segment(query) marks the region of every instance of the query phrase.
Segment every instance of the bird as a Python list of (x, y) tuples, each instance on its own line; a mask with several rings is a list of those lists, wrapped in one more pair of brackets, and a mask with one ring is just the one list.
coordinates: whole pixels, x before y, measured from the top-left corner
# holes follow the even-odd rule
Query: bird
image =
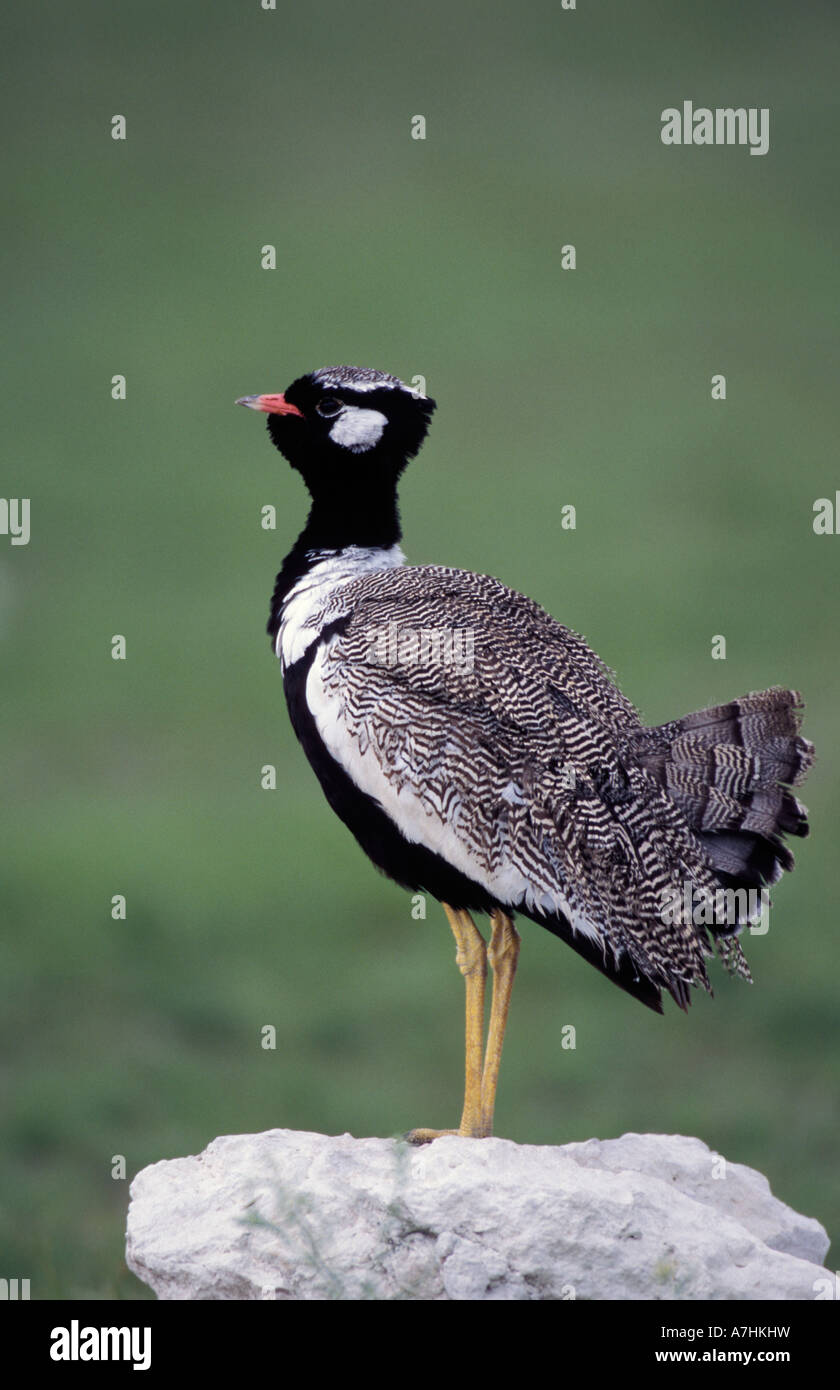
[[(267, 630), (280, 665), (291, 724), (332, 808), (379, 870), (407, 890), (439, 900), (453, 934), (466, 997), (464, 1104), (458, 1128), (414, 1128), (406, 1138), (421, 1145), (448, 1133), (479, 1139), (491, 1136), (502, 1048), (519, 952), (518, 917), (545, 927), (640, 1003), (661, 1014), (664, 991), (685, 1011), (695, 986), (712, 992), (705, 960), (717, 953), (730, 972), (751, 979), (738, 936), (765, 906), (767, 891), (795, 861), (783, 837), (808, 834), (808, 812), (793, 794), (814, 762), (814, 746), (799, 733), (804, 705), (798, 692), (776, 686), (649, 728), (585, 639), (494, 577), (439, 565), (408, 565), (401, 547), (398, 481), (427, 436), (436, 401), (389, 372), (345, 365), (317, 369), (297, 378), (283, 393), (242, 396), (236, 403), (265, 414), (271, 441), (303, 480), (311, 499), (306, 523), (276, 577)], [(492, 995), (485, 1037), (485, 989), (489, 964)], [(473, 917), (489, 918), (489, 940)]]

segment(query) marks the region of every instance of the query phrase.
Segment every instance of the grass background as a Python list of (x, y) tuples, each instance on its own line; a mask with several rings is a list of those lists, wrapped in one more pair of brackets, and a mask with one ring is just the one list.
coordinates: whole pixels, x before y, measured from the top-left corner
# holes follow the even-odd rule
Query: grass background
[[(326, 804), (287, 723), (280, 678), (262, 629), (274, 575), (305, 517), (303, 490), (236, 396), (279, 389), (315, 366), (348, 361), (425, 378), (440, 408), (402, 492), (408, 556), (493, 572), (589, 638), (651, 723), (777, 682), (803, 689), (820, 758), (806, 792), (814, 833), (797, 851), (798, 871), (775, 891), (770, 933), (747, 944), (756, 987), (715, 975), (716, 998), (656, 1019), (528, 922), (500, 1088), (496, 1131), (522, 1142), (548, 1144), (637, 1130), (697, 1134), (727, 1157), (762, 1169), (778, 1196), (840, 1230), (836, 928), (838, 539), (813, 535), (812, 504), (836, 489), (836, 11), (827, 3), (588, 4), (564, 13), (555, 2), (307, 5), (87, 0), (72, 10), (35, 1), (5, 13), (5, 495), (32, 498), (31, 544), (0, 549), (5, 745), (0, 1274), (30, 1278), (32, 1297), (146, 1297), (122, 1262), (128, 1183), (111, 1179), (111, 1155), (124, 1154), (128, 1170), (201, 1149), (214, 1135), (279, 1126), (367, 1135), (456, 1122), (461, 1101), (462, 987), (442, 911), (413, 922), (408, 897), (375, 874)], [(659, 113), (681, 103), (770, 107), (770, 152), (662, 146)], [(727, 374), (727, 402), (710, 400), (710, 377)], [(263, 764), (278, 766), (277, 791), (259, 789)], [(127, 661), (110, 659), (112, 634), (127, 636)], [(563, 244), (577, 246), (578, 269), (560, 271)], [(277, 531), (260, 529), (260, 507), (277, 506)], [(110, 139), (112, 114), (126, 115), (127, 141)], [(565, 503), (577, 506), (577, 531), (559, 529)], [(113, 374), (126, 374), (127, 400), (110, 399)], [(427, 140), (410, 139), (412, 115), (426, 115)], [(111, 920), (113, 894), (127, 896), (127, 920)], [(727, 660), (710, 659), (713, 635), (727, 636)], [(260, 269), (264, 244), (277, 246), (277, 270)], [(259, 1047), (264, 1024), (277, 1027), (276, 1051)], [(566, 1023), (577, 1027), (576, 1051), (560, 1048)]]

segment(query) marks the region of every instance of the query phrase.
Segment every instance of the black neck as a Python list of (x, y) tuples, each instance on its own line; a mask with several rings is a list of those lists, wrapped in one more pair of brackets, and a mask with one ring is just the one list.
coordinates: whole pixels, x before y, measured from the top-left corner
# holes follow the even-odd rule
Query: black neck
[(397, 498), (397, 477), (391, 477), (377, 482), (377, 487), (362, 490), (350, 479), (345, 483), (333, 483), (327, 492), (315, 493), (306, 525), (297, 543), (309, 550), (339, 550), (351, 545), (388, 548), (401, 539), (401, 530)]
[(306, 525), (285, 560), (276, 580), (267, 629), (274, 642), (279, 627), (282, 604), (294, 585), (313, 566), (312, 552), (337, 551), (353, 546), (386, 550), (398, 543), (402, 535), (397, 500), (397, 481), (395, 477), (372, 493), (361, 496), (349, 486), (332, 486), (329, 492), (315, 495)]

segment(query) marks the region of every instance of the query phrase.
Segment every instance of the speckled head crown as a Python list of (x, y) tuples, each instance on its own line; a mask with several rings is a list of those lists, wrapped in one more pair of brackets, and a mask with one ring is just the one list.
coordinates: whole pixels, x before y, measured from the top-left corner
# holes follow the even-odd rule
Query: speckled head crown
[(320, 386), (330, 389), (350, 389), (362, 392), (367, 392), (381, 389), (400, 390), (419, 400), (429, 400), (427, 396), (408, 385), (394, 375), (368, 368), (344, 365), (316, 369), (311, 375), (311, 379)]

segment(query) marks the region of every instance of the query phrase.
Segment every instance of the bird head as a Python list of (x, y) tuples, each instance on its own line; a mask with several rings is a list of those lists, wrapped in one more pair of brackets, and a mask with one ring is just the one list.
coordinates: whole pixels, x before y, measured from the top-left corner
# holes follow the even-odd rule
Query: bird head
[(344, 490), (348, 484), (388, 476), (395, 480), (423, 443), (436, 402), (408, 386), (397, 377), (367, 368), (339, 366), (319, 369), (295, 380), (284, 393), (242, 397), (237, 403), (265, 413), (272, 441), (292, 466), (301, 473), (313, 497), (323, 490)]

